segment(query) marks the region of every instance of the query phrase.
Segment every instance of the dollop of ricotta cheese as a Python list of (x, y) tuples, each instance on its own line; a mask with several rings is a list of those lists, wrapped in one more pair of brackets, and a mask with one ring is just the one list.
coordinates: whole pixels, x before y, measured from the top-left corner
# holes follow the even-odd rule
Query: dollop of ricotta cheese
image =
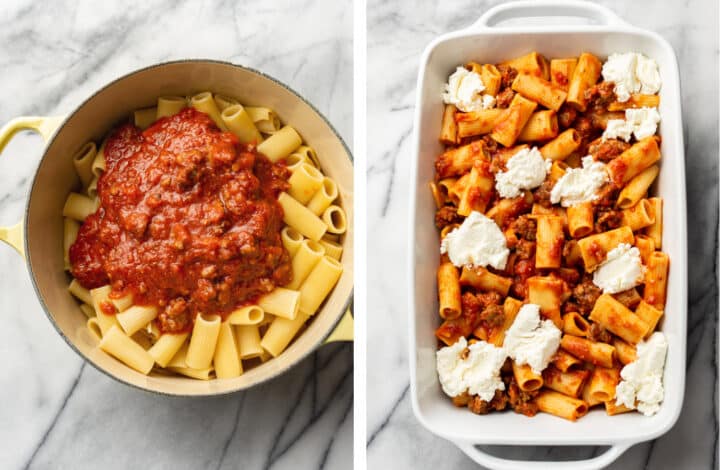
[(630, 140), (632, 134), (634, 134), (636, 139), (638, 140), (655, 135), (660, 118), (660, 116), (656, 108), (643, 107), (638, 109), (627, 109), (625, 112), (625, 119), (612, 119), (608, 120), (606, 128), (603, 133), (602, 137), (603, 141), (609, 138), (622, 139), (627, 142)]
[(540, 307), (535, 304), (525, 304), (520, 309), (511, 327), (506, 331), (503, 346), (507, 351), (508, 355), (519, 365), (528, 364), (535, 373), (540, 374), (546, 368), (559, 347), (561, 336), (561, 332), (551, 320), (540, 320)]
[(523, 190), (536, 188), (542, 184), (550, 170), (552, 162), (544, 159), (542, 155), (536, 147), (530, 148), (523, 148), (512, 156), (506, 163), (507, 171), (500, 171), (495, 176), (496, 184), (496, 188), (500, 196), (504, 198), (513, 198), (519, 196)]
[(467, 391), (472, 395), (478, 395), (482, 400), (489, 401), (493, 399), (496, 390), (504, 390), (505, 387), (500, 375), (500, 371), (508, 355), (503, 348), (498, 348), (484, 341), (480, 341), (468, 346), (466, 338), (462, 337), (454, 344), (440, 349), (436, 354), (438, 375), (444, 393), (452, 397), (457, 396)]
[(633, 288), (642, 282), (643, 276), (643, 267), (640, 255), (639, 249), (630, 245), (631, 244), (622, 243), (608, 252), (605, 260), (596, 270), (593, 275), (593, 283), (602, 289), (604, 293), (613, 294)]
[(500, 229), (494, 221), (477, 211), (472, 211), (460, 226), (454, 229), (446, 235), (441, 244), (441, 254), (447, 253), (452, 263), (457, 267), (468, 266), (480, 266), (485, 267), (489, 265), (497, 269), (504, 269), (506, 265), (509, 254), (505, 237)]
[(603, 65), (602, 70), (602, 75), (604, 80), (615, 83), (614, 91), (619, 102), (625, 102), (629, 100), (631, 94), (635, 93), (648, 94), (654, 94), (658, 92), (661, 86), (661, 82), (657, 64), (654, 60), (647, 57), (642, 54), (633, 52), (617, 53), (611, 55)]
[(495, 98), (487, 94), (483, 94), (485, 87), (479, 74), (473, 71), (470, 71), (463, 67), (457, 67), (456, 71), (450, 76), (446, 85), (442, 96), (445, 103), (455, 105), (460, 111), (467, 112), (477, 111), (491, 108), (495, 106)]
[(609, 178), (604, 163), (594, 160), (592, 156), (587, 156), (582, 158), (582, 168), (568, 168), (562, 177), (556, 182), (551, 191), (551, 195), (550, 199), (553, 204), (561, 203), (562, 207), (570, 207), (585, 202), (594, 200), (598, 198), (597, 191)]
[(659, 409), (664, 397), (662, 378), (668, 345), (664, 334), (660, 332), (655, 332), (647, 340), (637, 345), (637, 359), (623, 367), (621, 374), (622, 381), (616, 386), (616, 404), (625, 406), (632, 409), (636, 409), (647, 416), (654, 415)]

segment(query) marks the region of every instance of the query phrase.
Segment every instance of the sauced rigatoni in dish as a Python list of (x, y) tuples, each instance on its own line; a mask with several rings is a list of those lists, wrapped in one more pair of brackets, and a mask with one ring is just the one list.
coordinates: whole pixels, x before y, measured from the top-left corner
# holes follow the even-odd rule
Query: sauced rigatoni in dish
[(435, 179), (430, 185), (437, 208), (435, 220), (441, 239), (441, 258), (437, 273), (439, 305), (437, 368), (441, 387), (457, 406), (466, 406), (478, 415), (507, 408), (531, 417), (540, 411), (575, 421), (597, 405), (611, 415), (636, 410), (650, 416), (658, 411), (664, 396), (662, 377), (667, 345), (664, 335), (656, 331), (664, 312), (669, 261), (662, 249), (662, 199), (647, 194), (659, 172), (660, 149), (658, 136), (660, 75), (655, 61), (636, 52), (613, 54), (604, 61), (588, 52), (575, 57), (547, 59), (536, 52), (497, 64), (467, 63), (451, 74), (442, 96), (445, 104), (440, 139), (447, 149), (435, 159)]
[(83, 191), (70, 193), (64, 207), (66, 268), (73, 277), (68, 290), (81, 302), (80, 308), (88, 317), (87, 326), (97, 338), (101, 349), (145, 375), (152, 370), (175, 373), (198, 379), (231, 378), (243, 374), (243, 369), (281, 354), (322, 303), (342, 275), (340, 238), (346, 229), (344, 210), (335, 203), (339, 191), (334, 181), (322, 174), (314, 151), (305, 144), (292, 126), (282, 125), (272, 109), (245, 107), (231, 98), (204, 92), (188, 98), (175, 96), (159, 97), (156, 107), (135, 111), (132, 122), (113, 129), (98, 148), (92, 141), (81, 148), (73, 158)]

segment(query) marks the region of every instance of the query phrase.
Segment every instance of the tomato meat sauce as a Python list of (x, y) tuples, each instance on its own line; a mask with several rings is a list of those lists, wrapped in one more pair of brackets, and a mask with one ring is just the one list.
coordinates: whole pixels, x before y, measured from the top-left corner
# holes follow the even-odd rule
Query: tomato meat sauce
[(279, 285), (286, 285), (291, 279), (290, 258), (281, 241), (283, 211), (277, 200), (278, 194), (288, 188), (289, 171), (283, 163), (274, 164), (249, 145), (240, 144), (233, 134), (219, 130), (208, 115), (187, 107), (176, 115), (161, 119), (144, 131), (130, 124), (119, 127), (108, 138), (104, 150), (106, 170), (98, 180), (99, 209), (85, 220), (69, 253), (73, 275), (83, 287), (90, 289), (110, 284), (112, 299), (131, 294), (135, 305), (157, 305), (159, 312), (156, 322), (161, 331), (174, 333), (191, 330), (196, 313), (224, 315), (239, 307), (253, 302)]

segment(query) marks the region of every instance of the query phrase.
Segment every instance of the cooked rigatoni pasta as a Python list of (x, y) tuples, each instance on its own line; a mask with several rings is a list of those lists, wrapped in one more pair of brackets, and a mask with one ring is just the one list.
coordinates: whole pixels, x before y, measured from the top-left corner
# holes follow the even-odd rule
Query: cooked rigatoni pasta
[[(643, 344), (656, 338), (663, 321), (670, 261), (662, 249), (662, 200), (651, 194), (661, 169), (661, 139), (657, 134), (657, 110), (660, 100), (652, 91), (657, 84), (642, 87), (643, 95), (626, 83), (616, 83), (619, 64), (643, 63), (649, 73), (658, 72), (655, 62), (632, 52), (609, 57), (610, 66), (588, 51), (573, 57), (547, 59), (535, 51), (519, 57), (491, 65), (476, 60), (456, 69), (444, 89), (439, 138), (444, 147), (435, 160), (435, 179), (429, 183), (441, 245), (437, 275), (437, 362), (440, 385), (456, 406), (465, 406), (479, 414), (507, 408), (529, 416), (544, 412), (574, 421), (599, 404), (610, 416), (634, 410), (646, 396), (637, 395), (633, 407), (626, 397), (628, 382), (621, 387), (623, 368), (642, 358)], [(479, 84), (471, 96), (458, 88), (458, 76), (466, 83)]]
[[(343, 235), (349, 223), (336, 181), (324, 174), (314, 148), (304, 144), (297, 130), (268, 108), (247, 106), (232, 97), (203, 92), (188, 96), (164, 96), (131, 114), (129, 122), (110, 133), (98, 148), (93, 141), (82, 146), (71, 156), (80, 187), (69, 194), (63, 208), (63, 244), (65, 269), (72, 275), (67, 291), (77, 299), (89, 331), (101, 349), (142, 374), (173, 373), (199, 380), (232, 379), (282, 353), (321, 307), (342, 274)], [(135, 146), (132, 155), (122, 153), (130, 146)], [(151, 143), (168, 142), (161, 149)]]

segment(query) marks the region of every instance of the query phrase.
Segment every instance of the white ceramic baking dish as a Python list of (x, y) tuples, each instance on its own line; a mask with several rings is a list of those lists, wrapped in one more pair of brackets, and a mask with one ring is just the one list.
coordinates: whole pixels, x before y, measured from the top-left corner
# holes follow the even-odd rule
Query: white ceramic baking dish
[[(466, 29), (443, 35), (427, 46), (421, 60), (417, 87), (414, 149), (411, 184), (409, 275), (410, 365), (412, 405), (417, 418), (428, 430), (457, 444), (470, 458), (487, 467), (502, 469), (557, 468), (591, 469), (608, 465), (632, 445), (658, 437), (669, 430), (678, 418), (683, 400), (685, 376), (687, 294), (685, 177), (679, 75), (676, 58), (671, 46), (657, 34), (633, 27), (602, 6), (584, 2), (557, 0), (507, 3), (488, 10), (476, 23)], [(595, 409), (576, 423), (545, 414), (539, 414), (533, 418), (509, 412), (478, 416), (463, 408), (456, 408), (440, 389), (435, 366), (436, 339), (433, 332), (439, 323), (437, 312), (436, 270), (439, 258), (438, 233), (434, 226), (434, 203), (427, 185), (434, 177), (434, 159), (443, 150), (438, 141), (443, 106), (440, 93), (443, 85), (456, 66), (470, 60), (493, 63), (530, 52), (537, 51), (549, 57), (577, 56), (585, 50), (605, 59), (611, 52), (638, 51), (656, 60), (662, 77), (661, 101), (662, 169), (654, 191), (664, 199), (664, 218), (663, 249), (671, 258), (666, 314), (660, 328), (668, 338), (669, 346), (664, 377), (665, 399), (660, 411), (650, 418), (633, 412), (608, 418), (603, 410)], [(533, 445), (609, 445), (607, 452), (590, 460), (562, 462), (525, 462), (496, 458), (476, 448), (476, 444)]]

